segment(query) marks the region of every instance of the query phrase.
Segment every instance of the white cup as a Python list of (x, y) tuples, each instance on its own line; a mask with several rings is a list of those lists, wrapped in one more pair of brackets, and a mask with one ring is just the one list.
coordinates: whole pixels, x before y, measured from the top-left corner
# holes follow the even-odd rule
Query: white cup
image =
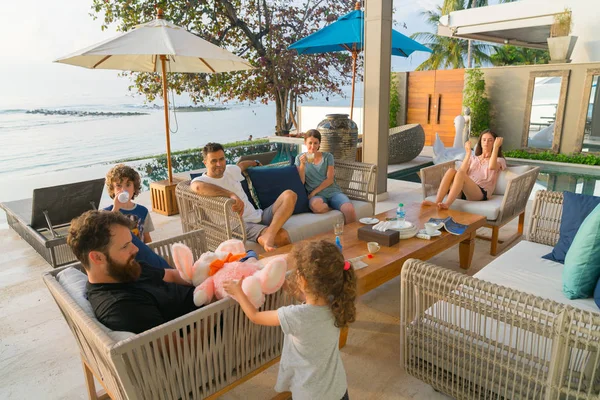
[(429, 222), (424, 224), (425, 229), (428, 235), (432, 235), (437, 233), (440, 226), (434, 223)]
[(118, 198), (117, 196), (119, 202), (123, 203), (127, 203), (129, 200), (129, 193), (126, 191), (122, 191), (124, 192), (119, 193)]
[(376, 242), (368, 242), (367, 245), (369, 253), (373, 254), (377, 253), (380, 249), (380, 245)]

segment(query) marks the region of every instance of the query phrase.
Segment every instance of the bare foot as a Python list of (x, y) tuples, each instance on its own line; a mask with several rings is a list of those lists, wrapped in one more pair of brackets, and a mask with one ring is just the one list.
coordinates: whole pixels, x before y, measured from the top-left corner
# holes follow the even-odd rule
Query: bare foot
[(436, 204), (433, 202), (428, 200), (424, 200), (422, 203), (423, 206), (433, 206)]
[(258, 237), (257, 241), (264, 249), (266, 252), (270, 252), (276, 250), (277, 248), (273, 243), (269, 241), (267, 237), (265, 235)]
[(448, 209), (449, 207), (448, 205), (442, 202), (440, 203), (437, 204), (437, 205), (439, 209)]

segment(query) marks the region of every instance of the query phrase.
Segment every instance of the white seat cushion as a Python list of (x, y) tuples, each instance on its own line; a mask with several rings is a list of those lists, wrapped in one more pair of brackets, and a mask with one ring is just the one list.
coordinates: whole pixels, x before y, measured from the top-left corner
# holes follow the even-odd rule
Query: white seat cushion
[(493, 195), (502, 195), (505, 193), (508, 182), (510, 180), (517, 176), (522, 174), (532, 169), (534, 167), (526, 165), (522, 165), (518, 166), (512, 166), (499, 173), (495, 189)]
[[(327, 232), (333, 230), (333, 224), (337, 219), (342, 217), (342, 213), (337, 210), (332, 210), (324, 214), (304, 213), (293, 215), (286, 222), (283, 227), (288, 233), (292, 243), (307, 239), (315, 235)], [(351, 200), (356, 212), (357, 219), (365, 217), (369, 217), (373, 215), (372, 203), (361, 201)]]
[[(458, 199), (452, 204), (451, 209), (470, 213), (485, 216), (488, 221), (495, 221), (498, 217), (503, 199), (503, 196), (499, 195), (492, 195), (487, 201), (470, 201)], [(426, 198), (426, 200), (435, 201), (436, 197), (435, 195)]]
[(473, 276), (483, 280), (565, 304), (587, 311), (591, 311), (595, 313), (600, 313), (593, 298), (570, 300), (562, 293), (562, 278), (563, 264), (540, 258), (544, 255), (552, 251), (553, 247), (523, 240), (509, 250), (498, 257)]
[(122, 331), (113, 331), (98, 321), (93, 312), (93, 308), (87, 298), (87, 294), (86, 285), (88, 280), (86, 275), (76, 268), (70, 267), (57, 274), (56, 279), (75, 302), (79, 305), (86, 315), (101, 327), (108, 335), (110, 337), (117, 342), (127, 339), (135, 335), (134, 333)]

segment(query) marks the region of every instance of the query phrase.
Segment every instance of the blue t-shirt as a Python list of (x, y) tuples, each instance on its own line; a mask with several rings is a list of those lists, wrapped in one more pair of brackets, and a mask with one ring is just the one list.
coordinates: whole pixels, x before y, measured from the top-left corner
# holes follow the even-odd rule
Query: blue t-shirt
[[(327, 171), (329, 166), (334, 166), (334, 158), (332, 154), (327, 152), (322, 152), (322, 159), (319, 164), (307, 163), (305, 165), (305, 185), (306, 189), (309, 194), (317, 188), (323, 181), (327, 179)], [(334, 195), (342, 192), (335, 181), (329, 186), (315, 194), (321, 196), (327, 199), (331, 198)], [(300, 166), (300, 155), (297, 155), (295, 161), (295, 165)]]
[[(146, 232), (152, 232), (153, 228), (148, 209), (144, 206), (136, 204), (132, 209), (128, 209), (120, 208), (119, 211), (130, 219), (135, 225), (131, 230), (134, 235), (143, 240), (144, 234)], [(103, 210), (112, 211), (114, 205), (110, 205)]]

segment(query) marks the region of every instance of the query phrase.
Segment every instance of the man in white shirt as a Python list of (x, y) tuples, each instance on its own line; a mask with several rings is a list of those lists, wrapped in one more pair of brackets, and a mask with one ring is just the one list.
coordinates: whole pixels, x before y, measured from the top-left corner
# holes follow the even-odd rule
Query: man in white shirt
[(241, 183), (245, 178), (242, 174), (244, 170), (250, 167), (261, 165), (257, 160), (242, 161), (235, 165), (226, 165), (225, 153), (222, 145), (215, 143), (208, 143), (203, 149), (204, 162), (207, 168), (207, 172), (191, 181), (191, 189), (200, 195), (229, 197), (235, 201), (233, 210), (241, 215), (246, 225), (247, 239), (258, 242), (266, 251), (271, 251), (276, 248), (290, 243), (289, 235), (282, 227), (292, 214), (294, 209), (297, 198), (296, 193), (290, 190), (284, 191), (272, 205), (263, 210), (254, 208), (243, 190)]

